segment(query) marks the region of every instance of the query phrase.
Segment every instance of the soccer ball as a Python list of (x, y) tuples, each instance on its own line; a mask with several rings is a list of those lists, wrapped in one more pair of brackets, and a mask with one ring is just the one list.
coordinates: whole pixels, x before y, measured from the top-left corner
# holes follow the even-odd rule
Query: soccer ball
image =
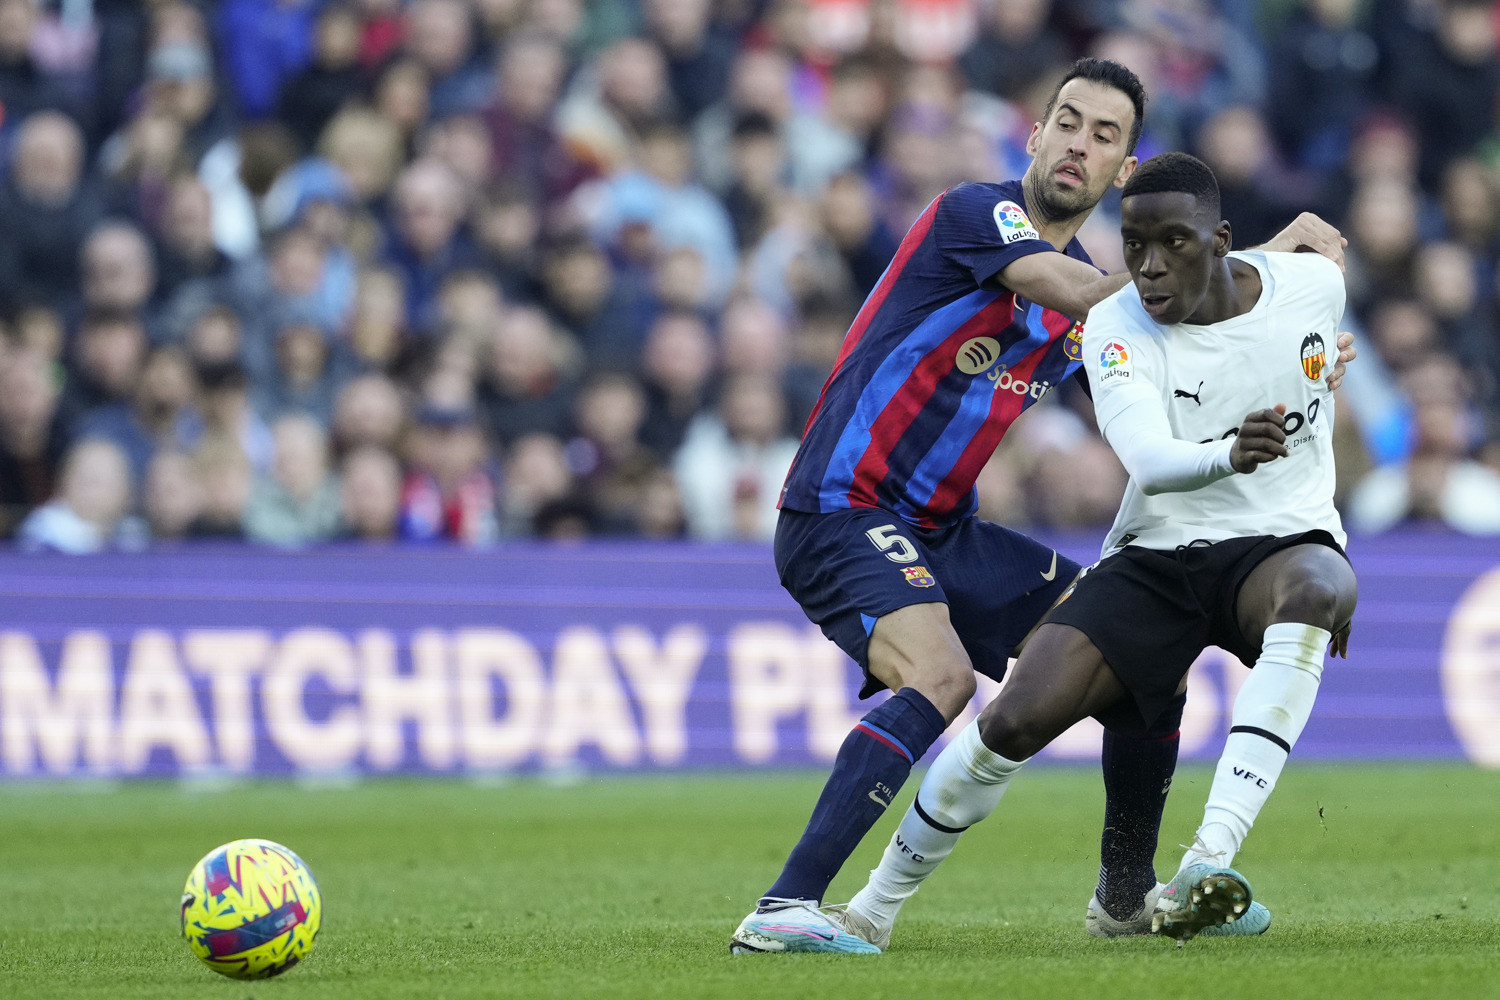
[(286, 971), (310, 953), (321, 922), (321, 893), (312, 872), (293, 851), (268, 840), (245, 839), (231, 842), (211, 851), (194, 867), (185, 886), (181, 904), (181, 930), (195, 956), (214, 971), (236, 979), (268, 978)]

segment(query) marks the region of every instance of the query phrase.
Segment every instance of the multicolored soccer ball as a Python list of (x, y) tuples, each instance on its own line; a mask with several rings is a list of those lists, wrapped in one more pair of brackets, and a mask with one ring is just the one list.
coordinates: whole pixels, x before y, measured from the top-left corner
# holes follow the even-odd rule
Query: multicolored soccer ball
[(195, 956), (214, 971), (236, 979), (269, 978), (287, 970), (309, 955), (321, 922), (321, 894), (312, 872), (294, 852), (279, 844), (266, 840), (242, 839), (218, 847), (196, 864), (187, 881), (181, 901), (181, 930)]

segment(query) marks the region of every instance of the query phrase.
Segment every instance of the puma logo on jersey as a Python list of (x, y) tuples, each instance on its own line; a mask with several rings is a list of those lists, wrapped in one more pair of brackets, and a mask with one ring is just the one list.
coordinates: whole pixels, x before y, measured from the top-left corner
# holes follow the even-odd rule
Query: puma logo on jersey
[(1202, 403), (1200, 396), (1204, 382), (1200, 381), (1197, 391), (1190, 393), (1184, 390), (1178, 389), (1174, 389), (1174, 398), (1185, 398), (1195, 400), (1193, 401), (1201, 407)]

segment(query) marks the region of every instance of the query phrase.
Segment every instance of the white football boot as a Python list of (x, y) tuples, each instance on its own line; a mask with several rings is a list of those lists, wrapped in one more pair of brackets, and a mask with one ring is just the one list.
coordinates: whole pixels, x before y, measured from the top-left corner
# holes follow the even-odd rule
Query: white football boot
[(879, 954), (882, 949), (846, 929), (842, 921), (847, 918), (847, 912), (840, 909), (838, 919), (823, 911), (815, 900), (762, 898), (757, 908), (744, 919), (732, 936), (729, 950), (734, 954), (778, 952)]

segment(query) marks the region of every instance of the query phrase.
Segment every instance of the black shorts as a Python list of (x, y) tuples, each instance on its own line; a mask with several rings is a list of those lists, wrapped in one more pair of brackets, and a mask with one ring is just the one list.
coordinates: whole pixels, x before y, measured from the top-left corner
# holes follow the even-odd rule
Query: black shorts
[(1250, 572), (1273, 553), (1299, 544), (1323, 544), (1348, 557), (1331, 534), (1320, 529), (1289, 536), (1253, 536), (1161, 550), (1130, 546), (1087, 569), (1070, 595), (1048, 616), (1048, 621), (1072, 626), (1087, 635), (1131, 695), (1144, 721), (1149, 727), (1173, 701), (1181, 681), (1204, 648), (1217, 645), (1253, 668), (1261, 647), (1241, 634), (1235, 612), (1238, 594)]
[(813, 622), (866, 671), (862, 699), (886, 686), (868, 673), (868, 638), (878, 618), (902, 607), (927, 602), (947, 603), (953, 627), (977, 671), (998, 680), (1004, 676), (1012, 650), (1040, 620), (1077, 574), (1079, 564), (1019, 532), (971, 516), (947, 528), (926, 529), (913, 526), (887, 510), (875, 508), (851, 508), (816, 514), (783, 509), (775, 535), (774, 558), (782, 584)]

